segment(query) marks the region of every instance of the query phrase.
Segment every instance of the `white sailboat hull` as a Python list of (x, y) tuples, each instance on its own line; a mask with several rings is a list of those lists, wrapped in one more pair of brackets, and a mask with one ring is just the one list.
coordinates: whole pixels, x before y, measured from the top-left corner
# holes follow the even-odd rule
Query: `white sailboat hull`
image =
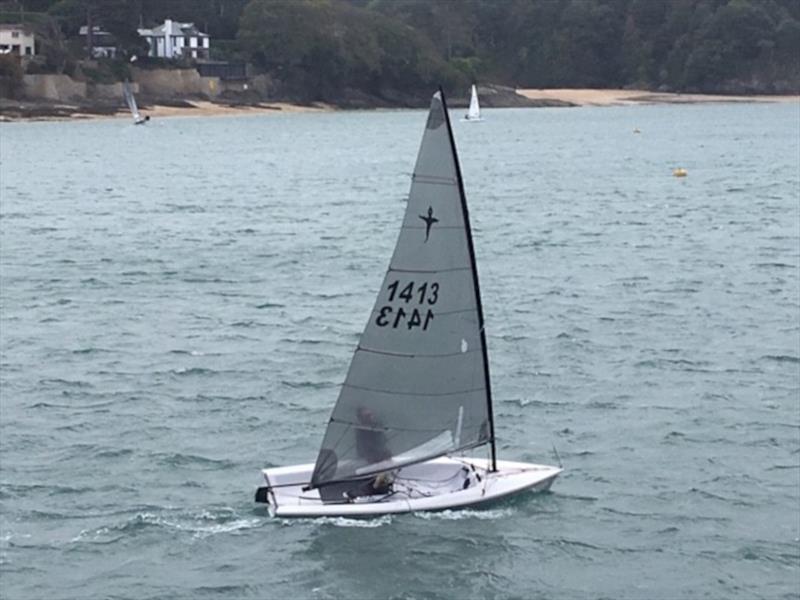
[(317, 489), (305, 490), (314, 468), (314, 464), (308, 464), (266, 469), (262, 471), (266, 485), (259, 489), (258, 498), (268, 503), (271, 514), (281, 517), (365, 517), (421, 511), (431, 511), (470, 507), (498, 500), (525, 491), (538, 492), (547, 491), (562, 469), (553, 466), (507, 461), (497, 461), (497, 471), (488, 472), (489, 460), (479, 458), (458, 458), (442, 457), (400, 469), (394, 473), (395, 479), (391, 492), (374, 496), (362, 496), (350, 499), (343, 495), (341, 502), (323, 502)]

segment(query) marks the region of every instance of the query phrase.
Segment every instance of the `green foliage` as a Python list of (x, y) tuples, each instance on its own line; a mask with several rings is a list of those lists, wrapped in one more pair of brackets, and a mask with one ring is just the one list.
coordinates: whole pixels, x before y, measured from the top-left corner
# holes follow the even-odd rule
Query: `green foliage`
[(209, 34), (214, 39), (223, 39), (228, 40), (235, 39), (238, 31), (239, 21), (242, 11), (249, 0), (141, 0), (141, 15), (146, 26), (162, 23), (167, 18), (179, 21), (192, 22), (204, 32)]
[(192, 22), (211, 35), (212, 57), (224, 60), (246, 60), (294, 93), (312, 99), (336, 100), (353, 90), (386, 97), (414, 96), (441, 83), (461, 90), (472, 81), (490, 81), (522, 87), (602, 87), (635, 86), (691, 91), (800, 90), (800, 0), (19, 0), (3, 2), (0, 20), (19, 20), (18, 13), (41, 30), (45, 68), (59, 72), (70, 69), (77, 56), (52, 27), (53, 18), (67, 38), (73, 38), (88, 17), (116, 36), (125, 51), (142, 55), (142, 41), (135, 28), (162, 23), (166, 18)]
[(325, 0), (252, 0), (242, 14), (239, 33), (241, 45), (256, 65), (316, 100), (333, 99), (345, 89), (353, 88), (381, 95), (388, 89), (406, 92), (433, 86), (440, 81), (461, 81), (460, 73), (445, 62), (427, 38), (415, 30), (382, 15), (347, 3)]
[(0, 97), (17, 98), (22, 95), (23, 85), (23, 74), (20, 62), (19, 57), (11, 55), (0, 55)]
[(0, 77), (8, 78), (17, 82), (21, 82), (22, 80), (23, 72), (20, 63), (19, 57), (9, 54), (2, 54), (0, 57)]
[(141, 53), (144, 47), (144, 43), (137, 31), (138, 23), (142, 8), (142, 0), (59, 0), (48, 9), (49, 14), (58, 19), (65, 34), (72, 38), (77, 36), (81, 26), (87, 25), (91, 21), (92, 25), (100, 27), (114, 36), (123, 53)]

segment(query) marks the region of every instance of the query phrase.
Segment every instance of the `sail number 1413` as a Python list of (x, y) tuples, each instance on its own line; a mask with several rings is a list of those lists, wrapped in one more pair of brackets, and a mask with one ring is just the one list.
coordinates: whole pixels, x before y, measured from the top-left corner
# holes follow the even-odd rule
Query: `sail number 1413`
[(388, 304), (381, 307), (376, 318), (376, 325), (383, 327), (390, 326), (394, 328), (404, 325), (410, 330), (419, 326), (423, 331), (427, 330), (434, 316), (431, 306), (435, 305), (439, 297), (439, 282), (424, 282), (415, 286), (414, 280), (402, 287), (399, 281), (396, 280), (387, 286), (389, 294), (388, 300), (390, 303), (404, 301), (398, 308)]

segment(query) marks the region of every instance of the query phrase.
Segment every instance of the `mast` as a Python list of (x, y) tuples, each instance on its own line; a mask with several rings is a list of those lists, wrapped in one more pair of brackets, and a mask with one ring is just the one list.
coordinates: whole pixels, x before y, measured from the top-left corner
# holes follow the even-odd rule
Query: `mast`
[(476, 298), (480, 338), (482, 347), (482, 355), (484, 370), (487, 401), (491, 458), (491, 471), (496, 471), (496, 449), (493, 414), (493, 407), (487, 345), (485, 335), (484, 318), (474, 248), (471, 228), (461, 172), (445, 96), (441, 85), (439, 91), (441, 97), (450, 144), (453, 155), (464, 222), (465, 226), (469, 256), (472, 269), (473, 283)]

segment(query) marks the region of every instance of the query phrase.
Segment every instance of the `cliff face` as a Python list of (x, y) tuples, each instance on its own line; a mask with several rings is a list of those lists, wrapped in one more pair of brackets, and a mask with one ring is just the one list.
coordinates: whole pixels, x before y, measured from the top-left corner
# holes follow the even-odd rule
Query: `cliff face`
[[(14, 87), (0, 85), (0, 97), (12, 99), (16, 98), (37, 101), (49, 101), (59, 103), (122, 103), (123, 89), (121, 82), (106, 84), (77, 80), (65, 74), (27, 74), (22, 77), (21, 84)], [(194, 69), (157, 69), (149, 70), (133, 69), (133, 92), (154, 99), (172, 100), (196, 97), (213, 100), (224, 94), (246, 91), (246, 83), (241, 81), (227, 82), (215, 77), (203, 77)]]

